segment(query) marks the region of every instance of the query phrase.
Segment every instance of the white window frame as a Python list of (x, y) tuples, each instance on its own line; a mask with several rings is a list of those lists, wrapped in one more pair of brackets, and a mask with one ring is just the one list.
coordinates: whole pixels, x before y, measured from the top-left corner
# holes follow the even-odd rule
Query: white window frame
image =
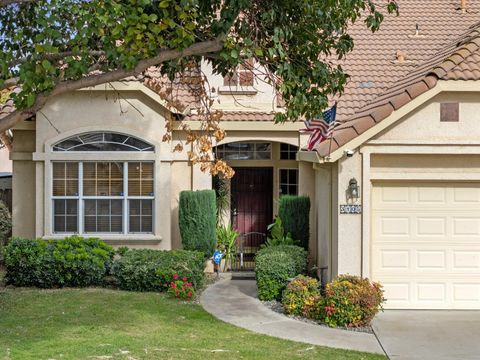
[(282, 191), (282, 185), (288, 185), (286, 186), (294, 185), (289, 183), (286, 184), (281, 182), (281, 171), (284, 170), (295, 170), (297, 173), (297, 180), (296, 184), (297, 188), (297, 193), (293, 195), (299, 195), (298, 194), (299, 190), (298, 185), (299, 187), (299, 169), (295, 167), (282, 167), (278, 169), (278, 189), (279, 197), (283, 195), (291, 195), (293, 194), (283, 194)]
[[(51, 195), (51, 206), (50, 211), (51, 215), (51, 224), (52, 234), (57, 235), (74, 235), (97, 236), (108, 235), (106, 236), (117, 235), (130, 235), (155, 234), (155, 188), (156, 174), (154, 161), (137, 160), (121, 161), (106, 159), (100, 160), (88, 160), (84, 161), (80, 160), (66, 160), (52, 161), (51, 172), (50, 177), (52, 181), (49, 185), (53, 188), (53, 164), (56, 162), (71, 162), (78, 163), (78, 196), (55, 196)], [(83, 196), (83, 166), (84, 162), (119, 162), (123, 163), (123, 196)], [(123, 232), (85, 232), (84, 225), (84, 204), (85, 200), (113, 200), (118, 199), (123, 200), (122, 218), (123, 220), (122, 226)], [(147, 163), (151, 163), (153, 167), (153, 189), (154, 191), (152, 196), (128, 196), (128, 164), (134, 162)], [(58, 199), (62, 200), (67, 199), (77, 199), (77, 210), (78, 214), (77, 221), (77, 232), (54, 232), (55, 215), (54, 210), (54, 200)], [(134, 199), (143, 200), (152, 200), (152, 232), (130, 232), (129, 225), (129, 219), (130, 215), (129, 206), (129, 201)]]

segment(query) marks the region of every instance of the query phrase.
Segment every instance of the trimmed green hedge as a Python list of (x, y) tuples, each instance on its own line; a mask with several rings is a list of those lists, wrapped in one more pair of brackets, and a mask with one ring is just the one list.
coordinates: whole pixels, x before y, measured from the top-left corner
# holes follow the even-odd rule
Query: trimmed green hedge
[(183, 247), (185, 250), (200, 251), (208, 257), (212, 255), (215, 249), (216, 239), (216, 198), (214, 190), (203, 190), (199, 191), (183, 191), (180, 193), (179, 206), (179, 224)]
[(310, 233), (309, 232), (309, 224), (310, 202), (309, 197), (305, 196), (284, 195), (280, 197), (279, 204), (279, 217), (281, 218), (285, 233), (291, 233), (292, 238), (299, 241), (302, 246), (306, 249), (308, 249)]
[(193, 289), (200, 289), (203, 285), (205, 260), (202, 252), (183, 250), (176, 250), (166, 251), (158, 250), (140, 249), (138, 250), (129, 250), (124, 255), (114, 262), (112, 272), (116, 280), (118, 287), (125, 290), (138, 291), (168, 291), (168, 286), (173, 280), (174, 274), (178, 274), (180, 278), (187, 277), (189, 282), (192, 282)]
[(296, 276), (300, 274), (305, 274), (307, 267), (307, 251), (301, 247), (292, 245), (281, 245), (279, 246), (273, 246), (264, 248), (257, 252), (255, 259), (255, 269), (258, 293), (260, 300), (280, 300), (282, 296), (282, 292), (286, 287), (288, 283), (288, 279)]
[(73, 287), (81, 287), (97, 285), (101, 285), (111, 266), (114, 253), (113, 248), (96, 238), (85, 239), (78, 236), (73, 236), (60, 240), (49, 240), (51, 241), (14, 238), (5, 249), (6, 283), (18, 286), (33, 286), (47, 288), (68, 286)]

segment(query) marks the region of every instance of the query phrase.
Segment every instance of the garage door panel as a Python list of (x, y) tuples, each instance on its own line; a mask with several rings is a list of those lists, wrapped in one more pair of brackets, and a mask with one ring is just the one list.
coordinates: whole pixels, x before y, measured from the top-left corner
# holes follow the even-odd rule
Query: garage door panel
[(372, 278), (383, 283), (387, 300), (386, 308), (453, 309), (480, 309), (480, 184), (443, 183), (419, 184), (375, 184), (372, 194), (372, 227), (371, 270)]

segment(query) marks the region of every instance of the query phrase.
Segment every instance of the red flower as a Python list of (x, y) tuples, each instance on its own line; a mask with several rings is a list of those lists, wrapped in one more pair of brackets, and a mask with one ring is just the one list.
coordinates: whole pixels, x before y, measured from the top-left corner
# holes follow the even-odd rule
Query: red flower
[(192, 296), (192, 292), (190, 290), (187, 294), (188, 297), (190, 298)]
[(179, 292), (179, 290), (177, 289), (175, 289), (175, 293), (178, 294)]
[(176, 283), (175, 282), (171, 282), (171, 284), (170, 284), (172, 288), (176, 288)]
[(173, 277), (176, 281), (177, 280), (179, 276), (178, 274), (174, 274)]
[(187, 281), (187, 277), (183, 277), (182, 281), (183, 279), (183, 281)]
[(185, 282), (185, 286), (188, 288), (190, 288), (192, 284), (187, 282), (186, 284)]

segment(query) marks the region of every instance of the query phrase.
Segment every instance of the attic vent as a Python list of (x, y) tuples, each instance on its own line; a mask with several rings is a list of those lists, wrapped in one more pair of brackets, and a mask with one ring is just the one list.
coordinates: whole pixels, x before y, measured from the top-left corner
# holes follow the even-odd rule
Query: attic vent
[(459, 120), (459, 103), (441, 103), (440, 106), (440, 121), (443, 122), (458, 122)]

